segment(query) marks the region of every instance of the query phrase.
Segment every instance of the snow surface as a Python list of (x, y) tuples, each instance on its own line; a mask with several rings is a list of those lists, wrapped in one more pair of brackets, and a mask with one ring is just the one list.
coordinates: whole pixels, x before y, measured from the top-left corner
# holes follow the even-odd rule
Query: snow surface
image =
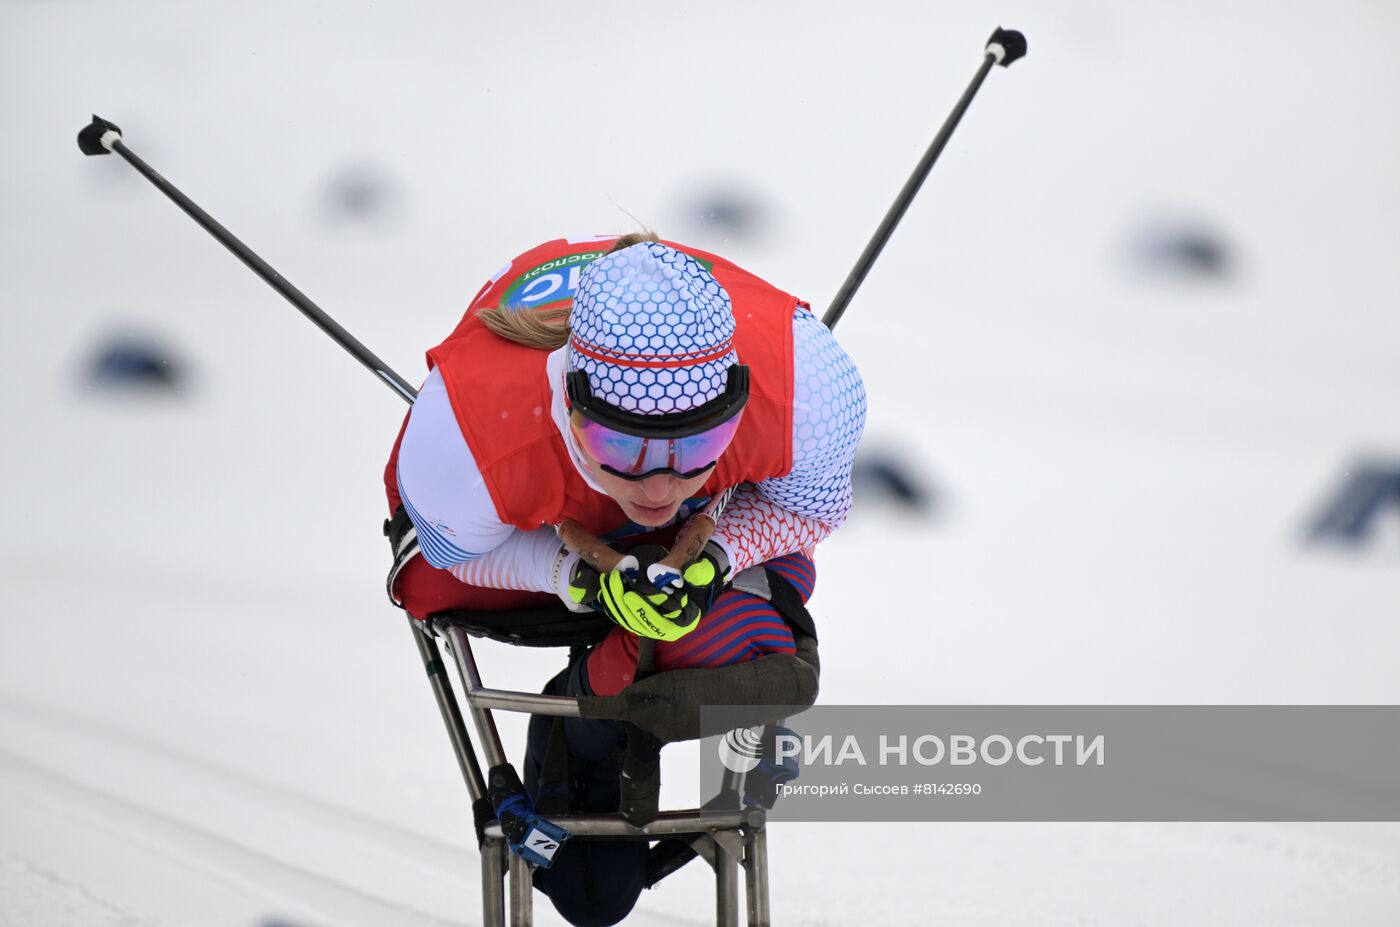
[[(826, 703), (1393, 703), (1400, 699), (1400, 570), (1393, 516), (1375, 545), (1355, 553), (1303, 546), (1301, 528), (1353, 460), (1398, 458), (1400, 242), (1400, 62), (1377, 42), (1400, 28), (1400, 11), (1383, 4), (712, 3), (692, 10), (630, 1), (584, 5), (48, 3), (1, 2), (0, 359), (10, 529), (0, 541), (0, 924), (477, 924), (481, 908), (468, 804), (402, 617), (383, 602), (380, 471), (404, 408), (118, 159), (83, 159), (72, 140), (93, 111), (122, 125), (128, 143), (409, 378), (500, 260), (544, 238), (649, 226), (725, 254), (824, 305), (976, 66), (980, 44), (998, 23), (1026, 31), (1030, 56), (988, 82), (840, 329), (872, 396), (868, 444), (906, 454), (945, 496), (940, 518), (916, 520), (870, 499), (820, 554), (819, 612)], [(1393, 924), (1400, 921), (1400, 827), (1394, 824), (784, 824), (770, 834), (774, 911), (783, 924)], [(150, 332), (168, 341), (194, 374), (179, 398), (106, 396), (85, 386), (80, 367), (106, 333)], [(1131, 244), (1151, 224), (1185, 222), (1218, 233), (1234, 258), (1226, 280), (1175, 279), (1143, 269)], [(323, 210), (328, 180), (364, 166), (400, 193), (398, 222), (331, 225)], [(630, 924), (704, 924), (712, 918), (710, 877), (696, 865), (643, 898)], [(768, 234), (727, 240), (720, 226), (687, 223), (683, 205), (712, 187), (758, 191)], [(532, 689), (561, 657), (488, 646), (479, 655), (490, 684)], [(693, 802), (695, 753), (675, 747), (665, 766), (671, 804)], [(541, 897), (537, 922), (558, 923)]]

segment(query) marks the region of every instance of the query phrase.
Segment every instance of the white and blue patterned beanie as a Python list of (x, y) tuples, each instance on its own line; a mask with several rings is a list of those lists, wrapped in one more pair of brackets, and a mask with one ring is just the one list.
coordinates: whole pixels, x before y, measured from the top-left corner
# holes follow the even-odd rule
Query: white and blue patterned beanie
[(738, 361), (734, 346), (735, 321), (729, 296), (712, 275), (693, 258), (667, 245), (647, 241), (607, 255), (589, 264), (580, 275), (570, 318), (571, 333), (567, 358), (568, 369), (586, 371), (594, 396), (626, 411), (656, 414), (691, 410), (724, 393), (729, 368)]

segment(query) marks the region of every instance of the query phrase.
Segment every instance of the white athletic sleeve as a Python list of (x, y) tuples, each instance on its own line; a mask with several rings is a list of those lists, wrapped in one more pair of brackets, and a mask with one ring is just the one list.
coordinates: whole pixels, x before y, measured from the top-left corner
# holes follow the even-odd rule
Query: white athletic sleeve
[(427, 378), (412, 409), (399, 453), (397, 479), (404, 506), (417, 531), (421, 553), (431, 566), (451, 571), (460, 581), (481, 587), (556, 592), (552, 572), (561, 544), (550, 527), (526, 533), (500, 521), (483, 478), (453, 412), (440, 373), (435, 369)]
[(443, 570), (471, 561), (502, 544), (516, 529), (500, 521), (483, 477), (460, 430), (440, 373), (435, 368), (425, 381), (411, 411), (400, 448), (397, 469), (398, 487), (407, 513), (416, 528), (423, 557), (433, 566)]
[(543, 527), (529, 532), (516, 530), (498, 547), (469, 562), (452, 566), (451, 573), (463, 583), (486, 588), (551, 592), (563, 598), (567, 595), (567, 583), (576, 559), (571, 559), (552, 527)]
[(784, 554), (811, 548), (843, 523), (851, 507), (851, 469), (865, 422), (866, 402), (864, 386), (856, 367), (829, 330), (811, 313), (800, 308), (793, 317), (794, 353), (793, 468), (787, 475), (740, 487), (720, 515), (714, 539), (723, 547), (735, 572)]

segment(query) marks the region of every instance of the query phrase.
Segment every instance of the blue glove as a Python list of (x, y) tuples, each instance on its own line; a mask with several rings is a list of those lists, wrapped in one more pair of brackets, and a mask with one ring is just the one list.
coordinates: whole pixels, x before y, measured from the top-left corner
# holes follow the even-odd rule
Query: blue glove
[(562, 845), (572, 836), (570, 832), (540, 816), (512, 766), (505, 764), (491, 768), (488, 775), (488, 794), (510, 849), (531, 864), (543, 868), (551, 868), (554, 856)]

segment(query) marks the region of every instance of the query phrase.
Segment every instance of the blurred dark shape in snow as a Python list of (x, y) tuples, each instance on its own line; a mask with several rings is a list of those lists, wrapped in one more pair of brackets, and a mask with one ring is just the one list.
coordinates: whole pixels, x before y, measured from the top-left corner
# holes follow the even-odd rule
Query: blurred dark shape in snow
[(855, 512), (873, 504), (889, 505), (903, 512), (922, 517), (934, 515), (939, 507), (940, 494), (920, 476), (918, 466), (899, 453), (882, 449), (867, 450), (863, 448), (857, 454), (852, 473), (853, 493), (856, 501)]
[(135, 395), (178, 395), (185, 391), (187, 376), (186, 367), (167, 343), (148, 333), (127, 331), (102, 337), (84, 365), (84, 381), (90, 391), (108, 394)]
[(706, 239), (706, 243), (720, 244), (728, 242), (751, 243), (760, 239), (767, 233), (770, 223), (769, 209), (763, 198), (739, 182), (731, 180), (710, 180), (689, 185), (680, 203), (679, 225), (687, 236)]
[(390, 169), (372, 162), (365, 161), (348, 163), (332, 171), (323, 189), (321, 211), (322, 217), (328, 225), (338, 228), (355, 228), (378, 232), (390, 231), (399, 225), (407, 211), (407, 194), (403, 185)]
[(1358, 549), (1368, 544), (1374, 539), (1376, 527), (1386, 513), (1400, 519), (1400, 459), (1369, 458), (1360, 460), (1347, 467), (1331, 494), (1310, 521), (1307, 530), (1307, 541), (1314, 543), (1330, 543)]
[(1183, 280), (1220, 281), (1231, 277), (1236, 269), (1232, 249), (1224, 237), (1205, 221), (1171, 220), (1158, 220), (1146, 224), (1134, 237), (1132, 249), (1133, 265), (1140, 273), (1157, 278)]

